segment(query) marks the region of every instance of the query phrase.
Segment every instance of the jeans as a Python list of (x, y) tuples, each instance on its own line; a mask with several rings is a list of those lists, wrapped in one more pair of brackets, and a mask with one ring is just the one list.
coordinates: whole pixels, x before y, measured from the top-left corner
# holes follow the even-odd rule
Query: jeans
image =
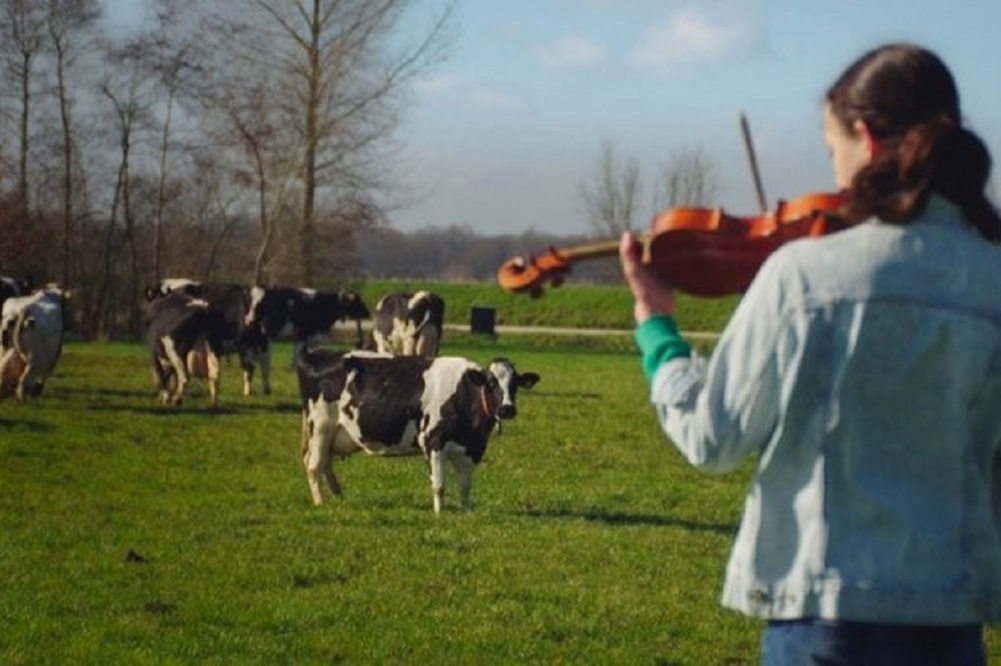
[(793, 621), (770, 621), (762, 637), (762, 666), (986, 666), (986, 660), (981, 625), (941, 626), (909, 626), (873, 623), (805, 619)]

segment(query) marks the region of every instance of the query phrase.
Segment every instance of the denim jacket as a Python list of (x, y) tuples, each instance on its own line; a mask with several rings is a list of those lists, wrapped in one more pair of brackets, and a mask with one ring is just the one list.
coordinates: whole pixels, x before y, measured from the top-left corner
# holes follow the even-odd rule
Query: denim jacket
[[(730, 320), (708, 362), (694, 354), (668, 360), (653, 372), (651, 397), (666, 434), (691, 464), (715, 474), (732, 470), (746, 457), (757, 454), (757, 466), (726, 572), (722, 603), (748, 615), (770, 619), (818, 618), (914, 624), (951, 624), (1001, 621), (1001, 250), (971, 232), (952, 203), (933, 196), (920, 218), (905, 227), (870, 221), (830, 236), (789, 242), (767, 260)], [(658, 335), (643, 328), (663, 326), (654, 319), (636, 330), (641, 350), (650, 351)]]

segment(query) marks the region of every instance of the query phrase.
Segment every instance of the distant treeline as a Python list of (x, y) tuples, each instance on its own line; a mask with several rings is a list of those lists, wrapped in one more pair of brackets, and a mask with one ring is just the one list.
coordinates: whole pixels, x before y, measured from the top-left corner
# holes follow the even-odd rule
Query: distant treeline
[[(386, 226), (374, 226), (360, 232), (356, 242), (359, 259), (358, 277), (444, 280), (495, 281), (499, 266), (512, 257), (543, 254), (551, 247), (560, 248), (595, 242), (592, 238), (582, 235), (561, 236), (536, 232), (490, 236), (484, 236), (462, 226), (436, 227), (418, 231), (404, 232)], [(617, 258), (611, 257), (577, 263), (572, 268), (573, 279), (580, 283), (623, 284)]]

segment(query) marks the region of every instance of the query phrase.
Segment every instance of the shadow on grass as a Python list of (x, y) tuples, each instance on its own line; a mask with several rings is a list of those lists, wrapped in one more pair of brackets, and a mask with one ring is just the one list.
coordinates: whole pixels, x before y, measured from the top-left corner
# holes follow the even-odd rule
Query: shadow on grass
[[(179, 406), (160, 405), (155, 395), (119, 390), (103, 390), (92, 393), (91, 397), (96, 398), (87, 405), (87, 410), (113, 412), (125, 412), (154, 415), (154, 416), (184, 414), (229, 415), (243, 413), (277, 413), (298, 414), (301, 410), (299, 403), (284, 401), (271, 404), (254, 402), (241, 404), (240, 398), (229, 400), (220, 399), (220, 404), (213, 408), (207, 400), (197, 395), (186, 398), (183, 404)], [(128, 398), (132, 400), (131, 404), (119, 402), (105, 402), (101, 399), (109, 397), (118, 398)], [(144, 404), (136, 404), (135, 400), (141, 400)]]
[(0, 432), (17, 430), (35, 433), (43, 433), (55, 431), (51, 424), (32, 419), (28, 420), (15, 417), (13, 418), (0, 417)]
[(620, 512), (611, 512), (594, 509), (581, 510), (562, 508), (555, 509), (531, 509), (520, 512), (520, 515), (537, 518), (565, 518), (577, 520), (581, 519), (613, 526), (648, 526), (675, 527), (694, 532), (701, 532), (725, 535), (731, 535), (735, 533), (738, 525), (729, 523), (705, 523), (654, 514), (631, 514)]

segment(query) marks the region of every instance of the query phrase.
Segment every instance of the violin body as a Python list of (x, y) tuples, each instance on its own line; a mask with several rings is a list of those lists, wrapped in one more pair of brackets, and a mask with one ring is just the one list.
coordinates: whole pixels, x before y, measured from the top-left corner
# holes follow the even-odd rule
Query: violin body
[[(739, 217), (728, 215), (720, 208), (676, 208), (663, 211), (654, 218), (650, 231), (643, 236), (644, 247), (643, 262), (676, 290), (698, 297), (719, 297), (742, 293), (747, 288), (765, 259), (781, 245), (796, 238), (828, 234), (847, 227), (835, 214), (841, 202), (840, 195), (822, 193), (808, 195), (779, 204), (774, 211), (755, 217)], [(543, 284), (547, 282), (555, 286), (562, 284), (574, 261), (601, 256), (614, 256), (618, 250), (618, 240), (561, 249), (550, 248), (546, 254), (539, 257), (517, 258), (504, 262), (498, 273), (498, 281), (505, 290), (541, 296)]]

